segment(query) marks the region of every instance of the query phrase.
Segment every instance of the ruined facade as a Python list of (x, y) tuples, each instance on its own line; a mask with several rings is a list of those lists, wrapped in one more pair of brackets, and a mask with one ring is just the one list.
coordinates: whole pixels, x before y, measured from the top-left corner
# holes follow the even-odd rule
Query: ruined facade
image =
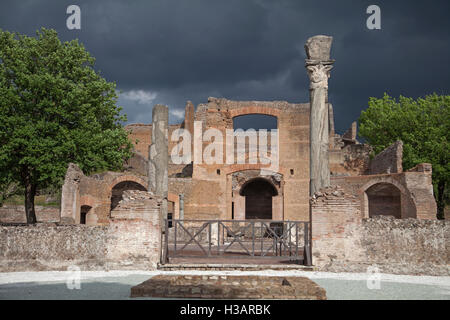
[[(246, 198), (253, 196), (244, 194), (246, 189), (250, 190), (253, 180), (254, 187), (267, 195), (259, 199), (272, 206), (263, 217), (275, 220), (307, 220), (309, 216), (309, 104), (291, 104), (283, 101), (269, 102), (246, 102), (232, 101), (225, 99), (209, 98), (207, 104), (200, 104), (194, 113), (192, 103), (186, 105), (185, 119), (181, 124), (169, 126), (169, 139), (177, 128), (184, 128), (194, 136), (193, 127), (195, 121), (202, 123), (202, 133), (211, 128), (218, 129), (225, 138), (227, 129), (233, 129), (233, 118), (241, 115), (262, 114), (277, 117), (279, 143), (278, 147), (279, 159), (278, 171), (267, 170), (269, 166), (258, 159), (251, 164), (249, 158), (249, 150), (245, 149), (245, 163), (226, 164), (225, 153), (225, 141), (223, 147), (223, 159), (222, 164), (195, 163), (191, 164), (175, 164), (169, 156), (169, 203), (173, 202), (174, 207), (179, 207), (179, 195), (184, 194), (184, 219), (246, 219)], [(132, 141), (138, 140), (135, 149), (139, 156), (148, 157), (146, 151), (151, 143), (152, 125), (127, 125)], [(169, 140), (169, 155), (180, 141)], [(211, 143), (204, 142), (203, 150)], [(173, 218), (179, 218), (177, 209)], [(253, 195), (256, 204), (257, 195)], [(270, 134), (268, 138), (270, 150)], [(191, 141), (192, 147), (196, 141)]]
[[(69, 168), (63, 190), (61, 222), (108, 225), (111, 211), (120, 199), (123, 191), (128, 189), (149, 190), (163, 198), (163, 213), (161, 218), (207, 220), (241, 220), (254, 219), (311, 221), (309, 199), (322, 188), (337, 184), (359, 200), (361, 218), (385, 215), (404, 218), (435, 219), (436, 208), (431, 181), (431, 164), (422, 164), (404, 173), (402, 166), (403, 143), (399, 140), (371, 160), (371, 146), (358, 143), (356, 122), (342, 135), (335, 133), (333, 105), (328, 101), (328, 80), (334, 61), (330, 57), (332, 38), (327, 36), (316, 36), (307, 40), (305, 65), (310, 81), (310, 103), (291, 103), (284, 101), (233, 101), (223, 98), (211, 98), (196, 107), (188, 101), (185, 108), (184, 122), (168, 126), (168, 108), (159, 104), (153, 108), (153, 124), (131, 124), (126, 127), (134, 144), (135, 156), (126, 163), (124, 173), (108, 173), (86, 177), (73, 164)], [(234, 118), (257, 114), (276, 118), (277, 136), (249, 130), (239, 137), (234, 127)], [(205, 152), (212, 156), (206, 159)]]
[[(431, 165), (424, 163), (405, 171), (402, 165), (403, 144), (399, 140), (371, 159), (372, 147), (358, 142), (356, 121), (343, 135), (335, 133), (333, 105), (328, 101), (328, 79), (333, 62), (330, 58), (331, 37), (319, 36), (307, 41), (307, 55), (306, 66), (310, 80), (310, 103), (291, 103), (284, 101), (234, 101), (223, 98), (211, 98), (196, 107), (188, 101), (185, 107), (184, 119), (181, 123), (168, 125), (168, 108), (160, 105), (154, 107), (153, 124), (131, 124), (125, 127), (134, 146), (134, 156), (124, 164), (123, 172), (106, 172), (86, 177), (76, 164), (69, 164), (62, 190), (61, 208), (59, 220), (52, 214), (51, 221), (64, 226), (81, 224), (93, 227), (102, 239), (103, 246), (93, 255), (114, 263), (122, 260), (155, 265), (161, 256), (161, 234), (169, 220), (244, 220), (299, 221), (309, 226), (307, 235), (311, 238), (313, 264), (324, 270), (345, 270), (346, 263), (352, 263), (358, 271), (369, 263), (384, 263), (384, 251), (391, 253), (387, 272), (411, 271), (412, 264), (402, 268), (402, 263), (421, 263), (430, 260), (436, 267), (429, 274), (448, 274), (448, 223), (436, 221), (436, 205), (433, 194)], [(242, 140), (235, 136), (234, 118), (254, 114), (269, 116), (276, 119), (277, 135), (246, 131)], [(444, 233), (435, 247), (430, 246), (426, 239), (435, 232)], [(14, 237), (17, 230), (4, 228), (4, 237)], [(3, 258), (9, 265), (11, 251), (7, 247)], [(421, 250), (421, 255), (408, 257), (408, 252)], [(258, 150), (252, 149), (251, 139), (258, 142)], [(179, 155), (187, 153), (191, 155), (182, 162)], [(208, 150), (214, 161), (203, 156)], [(65, 250), (60, 257), (63, 261), (67, 255)], [(82, 229), (81, 236), (92, 231)], [(389, 243), (385, 243), (383, 237), (391, 239)], [(266, 147), (261, 151), (261, 140)], [(397, 237), (404, 233), (408, 238)]]
[[(167, 215), (169, 219), (194, 220), (243, 220), (262, 219), (276, 221), (309, 221), (312, 264), (320, 270), (363, 272), (374, 263), (384, 272), (448, 275), (448, 222), (436, 220), (436, 205), (433, 195), (431, 165), (425, 163), (404, 171), (402, 165), (403, 142), (398, 141), (371, 159), (371, 146), (357, 142), (356, 122), (344, 135), (335, 134), (332, 105), (328, 103), (329, 140), (328, 147), (330, 186), (321, 189), (310, 196), (309, 104), (292, 104), (285, 102), (241, 102), (209, 97), (207, 104), (200, 104), (195, 111), (191, 103), (187, 102), (184, 122), (168, 127), (168, 154), (176, 153), (180, 139), (173, 139), (176, 129), (185, 129), (193, 134), (195, 121), (201, 122), (202, 135), (210, 127), (226, 134), (226, 129), (233, 129), (233, 117), (250, 114), (265, 114), (277, 117), (279, 165), (278, 170), (272, 171), (262, 161), (251, 161), (250, 150), (246, 149), (243, 164), (226, 164), (224, 151), (224, 164), (203, 163), (176, 164), (169, 155), (168, 169)], [(123, 173), (108, 172), (87, 177), (74, 165), (69, 166), (63, 190), (62, 222), (112, 226), (114, 222), (114, 210), (127, 190), (148, 190), (148, 151), (152, 141), (152, 125), (133, 124), (126, 127), (135, 146), (135, 156), (126, 164)], [(434, 238), (435, 246), (426, 239)], [(190, 147), (194, 149), (195, 142), (193, 138)], [(211, 142), (202, 142), (206, 148)], [(130, 215), (124, 210), (123, 217)], [(421, 254), (409, 255), (411, 251)], [(127, 227), (120, 232), (126, 234)], [(139, 223), (134, 223), (135, 231)]]
[[(170, 139), (175, 129), (193, 130), (193, 121), (201, 121), (203, 133), (207, 128), (214, 128), (226, 134), (225, 129), (233, 129), (233, 117), (250, 114), (266, 114), (277, 117), (279, 140), (279, 171), (268, 171), (266, 163), (249, 163), (247, 150), (244, 164), (225, 164), (225, 154), (223, 164), (208, 163), (175, 164), (169, 156), (168, 175), (168, 212), (175, 219), (180, 219), (180, 195), (184, 197), (183, 219), (201, 219), (244, 220), (250, 218), (309, 221), (309, 104), (292, 104), (285, 102), (241, 102), (224, 99), (209, 98), (208, 103), (199, 105), (195, 113), (191, 103), (187, 103), (185, 119), (180, 125), (169, 125), (169, 155), (179, 142)], [(333, 131), (332, 108), (329, 104), (330, 118), (330, 140), (329, 147), (330, 185), (340, 185), (347, 193), (357, 197), (362, 217), (371, 217), (377, 215), (389, 215), (399, 218), (435, 219), (436, 205), (434, 200), (431, 179), (431, 164), (422, 164), (404, 172), (402, 166), (402, 142), (397, 142), (370, 160), (371, 147), (357, 142), (355, 124), (343, 137)], [(127, 126), (131, 140), (135, 142), (135, 156), (127, 163), (125, 172), (119, 173), (108, 172), (87, 177), (74, 165), (70, 165), (63, 189), (62, 220), (70, 223), (109, 224), (110, 212), (121, 198), (123, 190), (148, 190), (147, 168), (148, 164), (148, 150), (151, 143), (152, 125), (134, 124)]]

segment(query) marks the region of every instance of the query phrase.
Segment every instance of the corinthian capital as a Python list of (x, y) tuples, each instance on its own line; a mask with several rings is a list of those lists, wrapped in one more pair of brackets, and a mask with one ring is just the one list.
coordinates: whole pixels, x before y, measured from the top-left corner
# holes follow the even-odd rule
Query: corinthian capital
[(332, 65), (325, 65), (320, 63), (318, 64), (308, 65), (306, 66), (310, 80), (310, 89), (323, 88), (327, 89), (328, 87), (328, 79), (330, 75), (329, 71), (332, 69)]

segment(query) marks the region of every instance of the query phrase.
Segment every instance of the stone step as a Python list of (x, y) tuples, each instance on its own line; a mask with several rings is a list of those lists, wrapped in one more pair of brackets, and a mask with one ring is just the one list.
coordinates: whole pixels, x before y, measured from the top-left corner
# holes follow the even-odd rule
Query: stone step
[(249, 271), (272, 270), (292, 270), (311, 271), (315, 271), (315, 268), (312, 266), (307, 266), (295, 264), (229, 264), (190, 264), (185, 263), (181, 264), (158, 264), (158, 270), (171, 271), (196, 270), (201, 271)]
[(157, 275), (142, 283), (131, 288), (131, 292), (130, 297), (177, 298), (204, 299), (293, 299), (326, 300), (326, 291), (313, 281), (305, 277), (256, 276), (256, 275), (247, 276), (213, 275), (169, 275)]

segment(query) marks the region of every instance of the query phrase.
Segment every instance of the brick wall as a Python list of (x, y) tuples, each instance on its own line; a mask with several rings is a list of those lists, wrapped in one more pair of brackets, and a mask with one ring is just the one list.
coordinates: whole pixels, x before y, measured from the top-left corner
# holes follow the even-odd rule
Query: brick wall
[(369, 145), (365, 144), (350, 144), (342, 147), (338, 146), (329, 149), (329, 161), (331, 176), (355, 176), (365, 174), (369, 167), (370, 158), (369, 155), (372, 149)]
[(151, 198), (147, 192), (135, 191), (125, 191), (123, 200), (112, 213), (112, 222), (107, 226), (40, 224), (25, 226), (0, 226), (0, 272), (35, 270), (67, 270), (68, 266), (74, 265), (86, 270), (131, 269), (147, 270), (154, 269), (159, 261), (160, 245), (159, 200)]
[(377, 155), (371, 160), (370, 165), (370, 174), (378, 174), (401, 173), (402, 171), (403, 142), (397, 141)]
[(331, 177), (331, 184), (342, 187), (346, 193), (356, 195), (360, 198), (362, 216), (369, 219), (369, 208), (368, 203), (370, 194), (381, 194), (384, 192), (378, 188), (387, 185), (394, 187), (400, 191), (401, 203), (401, 218), (436, 219), (436, 203), (433, 195), (432, 176), (431, 164), (419, 164), (414, 168), (406, 172), (399, 173), (372, 175), (337, 177)]
[(134, 150), (140, 153), (144, 158), (148, 160), (149, 147), (151, 143), (152, 128), (152, 124), (130, 124), (126, 126), (125, 125), (125, 129), (129, 131), (129, 139), (133, 142)]
[(435, 220), (399, 219), (382, 216), (374, 218), (362, 218), (359, 201), (356, 197), (347, 193), (337, 185), (324, 190), (311, 199), (312, 209), (312, 234), (313, 264), (321, 270), (337, 272), (367, 272), (367, 267), (376, 265), (381, 272), (401, 274), (450, 275), (449, 259), (450, 237), (450, 222)]
[[(0, 208), (0, 223), (26, 223), (26, 219), (25, 210), (23, 205), (5, 205)], [(35, 206), (36, 217), (38, 222), (60, 222), (60, 208), (52, 206)]]
[(353, 248), (353, 243), (349, 236), (354, 228), (361, 224), (360, 202), (358, 198), (345, 192), (338, 186), (327, 189), (314, 195), (311, 200), (312, 212), (311, 216), (312, 228), (312, 236), (313, 264), (325, 270), (336, 261), (341, 261), (346, 259), (350, 256), (354, 258), (359, 255), (359, 248)]
[(123, 199), (116, 208), (111, 213), (111, 220), (108, 231), (108, 246), (107, 259), (114, 267), (138, 269), (155, 269), (159, 261), (161, 246), (160, 217), (160, 210), (161, 200), (153, 198), (150, 193), (142, 191), (128, 190), (123, 193)]
[(0, 226), (0, 271), (4, 272), (34, 270), (66, 270), (68, 266), (75, 265), (83, 269), (101, 269), (105, 267), (105, 263), (104, 259), (107, 249), (107, 227), (97, 226), (73, 225), (39, 224), (27, 226)]
[(108, 171), (86, 177), (76, 164), (70, 163), (67, 170), (64, 184), (62, 188), (61, 205), (61, 223), (68, 224), (78, 224), (81, 220), (80, 208), (83, 206), (91, 207), (86, 216), (86, 224), (93, 225), (108, 225), (111, 208), (111, 198), (114, 192), (114, 187), (120, 187), (119, 184), (129, 182), (133, 189), (146, 190), (148, 182), (147, 177), (138, 175), (128, 172), (112, 172)]
[(148, 175), (148, 161), (145, 156), (140, 153), (136, 151), (137, 152), (134, 152), (131, 158), (127, 160), (124, 166), (125, 170), (135, 174), (144, 176)]
[[(214, 128), (220, 131), (226, 138), (226, 129), (233, 129), (233, 117), (238, 116), (258, 113), (277, 117), (279, 133), (279, 169), (275, 168), (273, 172), (283, 175), (284, 192), (283, 199), (279, 200), (280, 218), (295, 220), (307, 220), (309, 216), (308, 198), (309, 194), (309, 103), (303, 104), (293, 104), (283, 101), (233, 101), (225, 99), (211, 97), (206, 104), (198, 105), (194, 114), (194, 107), (191, 103), (187, 103), (184, 124), (169, 126), (169, 154), (177, 143), (170, 140), (172, 132), (178, 128), (185, 127), (192, 131), (193, 121), (201, 121), (203, 125), (202, 130)], [(185, 217), (192, 219), (207, 219), (214, 218), (231, 219), (232, 206), (231, 191), (231, 186), (228, 175), (240, 170), (259, 170), (269, 165), (260, 163), (250, 165), (246, 156), (246, 164), (193, 164), (193, 174), (185, 174), (191, 171), (190, 166), (176, 165), (169, 160), (169, 166), (168, 171), (169, 177), (191, 177), (190, 190), (184, 189), (175, 189), (174, 184), (177, 188), (183, 184), (169, 182), (169, 192), (176, 194), (185, 193)], [(144, 157), (148, 157), (148, 147), (151, 142), (151, 125), (135, 124), (126, 127), (133, 132), (129, 134), (132, 140), (139, 140), (135, 147)], [(210, 143), (205, 141), (203, 147), (207, 147)]]

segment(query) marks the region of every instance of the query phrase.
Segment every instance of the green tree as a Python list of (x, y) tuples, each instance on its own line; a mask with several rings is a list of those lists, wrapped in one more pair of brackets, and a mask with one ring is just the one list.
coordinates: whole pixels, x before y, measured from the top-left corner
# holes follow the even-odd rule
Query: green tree
[(402, 140), (404, 145), (403, 160), (403, 169), (409, 169), (420, 163), (431, 163), (433, 168), (432, 176), (435, 196), (438, 208), (437, 218), (443, 218), (444, 207), (448, 201), (448, 191), (450, 179), (450, 146), (449, 142), (450, 124), (450, 96), (433, 94), (416, 100), (406, 97), (400, 96), (398, 100), (385, 94), (383, 98), (370, 98), (368, 110), (362, 111), (359, 121), (360, 136), (366, 139), (368, 143), (372, 145), (376, 154), (397, 140)]
[(86, 174), (102, 170), (121, 170), (124, 161), (131, 156), (131, 144), (121, 124), (127, 117), (121, 114), (121, 108), (116, 106), (117, 96), (114, 83), (108, 82), (94, 69), (94, 59), (77, 40), (62, 43), (58, 38), (56, 31), (42, 28), (35, 38), (0, 30), (0, 186), (15, 182), (25, 190), (25, 209), (28, 224), (36, 222), (34, 207), (34, 197), (39, 189), (61, 185), (69, 162), (77, 163)]

